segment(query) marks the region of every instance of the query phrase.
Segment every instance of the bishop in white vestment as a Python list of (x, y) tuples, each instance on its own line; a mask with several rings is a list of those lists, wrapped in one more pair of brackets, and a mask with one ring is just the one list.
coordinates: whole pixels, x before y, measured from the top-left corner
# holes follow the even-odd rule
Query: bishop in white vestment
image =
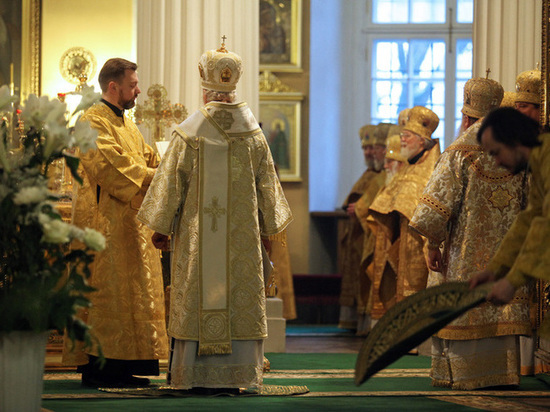
[(275, 171), (274, 164), (267, 142), (247, 103), (233, 103), (235, 88), (242, 71), (241, 58), (223, 46), (219, 49), (207, 51), (201, 58), (199, 66), (206, 105), (177, 127), (137, 217), (156, 232), (154, 242), (164, 242), (168, 235), (172, 235), (171, 291), (170, 314), (168, 332), (172, 339), (169, 377), (171, 386), (179, 389), (202, 388), (256, 388), (262, 384), (263, 341), (267, 336), (266, 310), (263, 269), (262, 240), (285, 229), (293, 218)]

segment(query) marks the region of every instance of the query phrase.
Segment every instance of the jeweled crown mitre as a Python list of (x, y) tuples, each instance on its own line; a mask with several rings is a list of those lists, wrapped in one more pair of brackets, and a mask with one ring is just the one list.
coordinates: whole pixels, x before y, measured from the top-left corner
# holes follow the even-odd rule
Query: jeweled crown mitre
[(473, 118), (479, 119), (487, 115), (493, 109), (498, 108), (503, 98), (504, 92), (503, 87), (496, 81), (485, 78), (472, 78), (467, 81), (464, 87), (464, 99), (462, 113)]
[(386, 146), (386, 140), (388, 137), (388, 132), (392, 125), (391, 123), (379, 123), (376, 127), (374, 131), (374, 144), (382, 145)]
[(401, 162), (406, 162), (407, 158), (401, 154), (401, 139), (399, 134), (392, 134), (387, 138), (387, 143), (385, 157), (389, 159), (395, 160)]
[(360, 128), (359, 133), (360, 138), (362, 147), (364, 146), (373, 145), (374, 143), (373, 137), (373, 133), (376, 127), (375, 125), (372, 125), (368, 124), (370, 125), (365, 125)]
[(500, 107), (511, 107), (513, 108), (515, 106), (516, 94), (515, 92), (509, 91), (505, 91), (504, 94), (503, 98), (501, 102)]
[(541, 104), (541, 70), (528, 70), (530, 71), (525, 71), (519, 74), (516, 79), (516, 102), (522, 102), (531, 103), (539, 105)]
[(432, 133), (436, 130), (439, 123), (439, 117), (431, 110), (422, 106), (416, 106), (411, 108), (408, 114), (407, 120), (402, 130), (408, 130), (430, 141)]
[[(234, 91), (242, 73), (242, 60), (240, 56), (235, 53), (229, 51), (225, 48), (225, 44), (223, 41), (221, 47), (216, 50), (207, 50), (201, 57), (198, 64), (202, 87), (206, 89), (225, 92), (229, 92)], [(225, 40), (225, 36), (222, 38)]]
[(410, 110), (410, 108), (406, 108), (401, 111), (398, 116), (398, 120), (397, 124), (401, 126), (404, 126), (408, 118), (408, 114)]

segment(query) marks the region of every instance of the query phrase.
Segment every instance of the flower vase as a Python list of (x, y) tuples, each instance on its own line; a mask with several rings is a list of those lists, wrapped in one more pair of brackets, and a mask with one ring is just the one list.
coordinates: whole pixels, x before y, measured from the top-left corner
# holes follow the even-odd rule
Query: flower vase
[(15, 331), (10, 332), (0, 332), (0, 412), (14, 412), (25, 411), (32, 412), (41, 410), (43, 383), (43, 378), (46, 348), (49, 332)]

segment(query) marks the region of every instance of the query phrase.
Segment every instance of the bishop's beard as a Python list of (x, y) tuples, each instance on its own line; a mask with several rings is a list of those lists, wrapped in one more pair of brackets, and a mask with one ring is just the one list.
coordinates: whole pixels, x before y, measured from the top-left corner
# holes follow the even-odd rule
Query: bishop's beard
[(366, 159), (365, 158), (365, 163), (368, 169), (374, 169), (375, 167), (375, 163), (374, 159), (370, 158)]
[(373, 166), (374, 170), (378, 172), (382, 170), (384, 165), (384, 160), (382, 160), (374, 159)]

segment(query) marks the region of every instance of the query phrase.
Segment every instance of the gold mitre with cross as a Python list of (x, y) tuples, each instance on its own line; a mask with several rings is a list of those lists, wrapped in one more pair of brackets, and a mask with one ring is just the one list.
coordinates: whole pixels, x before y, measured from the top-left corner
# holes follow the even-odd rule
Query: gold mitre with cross
[(228, 51), (225, 47), (225, 36), (223, 36), (221, 47), (216, 50), (207, 50), (201, 57), (198, 66), (201, 79), (201, 84), (203, 88), (216, 91), (227, 92), (234, 91), (239, 80), (243, 70), (241, 57), (235, 53)]
[[(461, 111), (464, 115), (478, 119), (484, 117), (492, 110), (499, 107), (503, 97), (504, 93), (503, 87), (497, 81), (486, 78), (478, 78), (469, 79), (464, 86), (464, 98), (463, 107)], [(487, 74), (488, 76), (489, 71), (488, 69)]]
[(392, 125), (388, 133), (388, 137), (386, 141), (386, 150), (385, 157), (389, 159), (395, 160), (401, 162), (406, 162), (407, 158), (401, 154), (401, 140), (400, 135), (402, 127), (398, 125)]
[(436, 129), (439, 123), (439, 117), (431, 110), (422, 106), (414, 106), (408, 113), (407, 120), (402, 130), (407, 130), (418, 135), (424, 139), (431, 140), (431, 136)]
[(516, 102), (522, 102), (540, 105), (541, 103), (541, 71), (537, 69), (525, 71), (519, 74), (516, 79)]
[(393, 124), (389, 123), (382, 122), (375, 126), (373, 136), (374, 144), (381, 145), (386, 145), (386, 142), (388, 135), (389, 130), (392, 125)]
[(362, 146), (373, 145), (374, 143), (373, 137), (373, 133), (376, 127), (376, 125), (372, 125), (368, 124), (370, 125), (365, 125), (360, 128), (359, 131), (359, 135), (361, 140), (361, 144)]

